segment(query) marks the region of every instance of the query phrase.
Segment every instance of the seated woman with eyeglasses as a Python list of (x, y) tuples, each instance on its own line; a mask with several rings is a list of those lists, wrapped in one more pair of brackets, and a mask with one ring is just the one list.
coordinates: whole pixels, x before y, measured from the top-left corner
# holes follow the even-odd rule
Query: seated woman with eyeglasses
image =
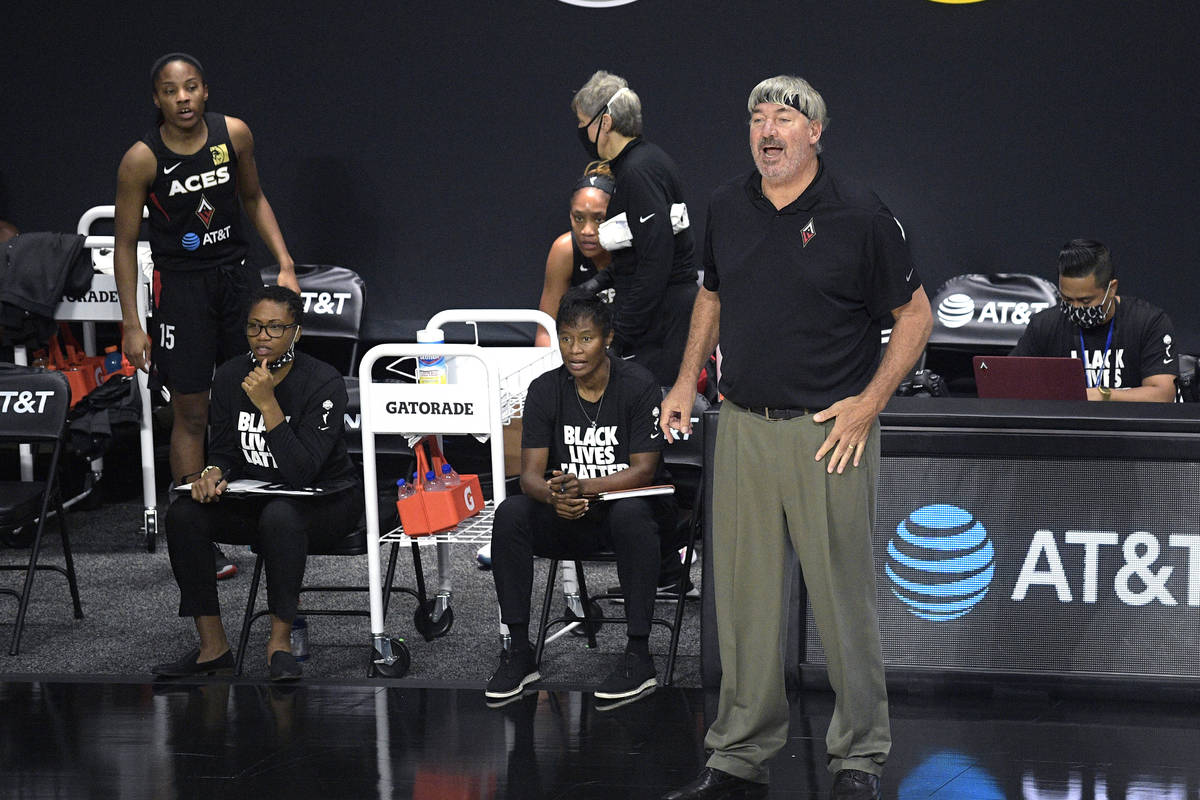
[[(174, 501), (168, 510), (166, 522), (170, 561), (181, 595), (179, 616), (194, 618), (201, 644), (178, 660), (151, 667), (159, 677), (179, 677), (231, 670), (235, 661), (221, 621), (215, 577), (212, 567), (212, 541), (253, 545), (265, 562), (271, 629), (266, 651), (271, 680), (299, 679), (301, 671), (290, 650), (290, 635), (310, 544), (332, 544), (353, 531), (365, 502), (358, 471), (347, 454), (342, 423), (348, 399), (344, 379), (333, 367), (294, 349), (301, 332), (302, 300), (298, 294), (280, 285), (252, 289), (246, 321), (246, 334), (250, 351), (219, 366), (213, 380), (209, 413), (210, 440), (206, 467), (191, 485), (191, 493)], [(294, 488), (320, 489), (312, 496), (256, 495), (225, 495), (230, 482), (239, 479), (261, 480)]]

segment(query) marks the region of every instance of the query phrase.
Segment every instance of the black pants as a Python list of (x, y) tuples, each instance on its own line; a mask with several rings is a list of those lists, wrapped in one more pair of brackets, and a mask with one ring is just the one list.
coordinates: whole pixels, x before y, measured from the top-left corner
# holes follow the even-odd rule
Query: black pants
[(672, 284), (664, 290), (663, 298), (650, 329), (621, 352), (621, 357), (632, 357), (636, 363), (648, 369), (662, 386), (673, 386), (681, 363), (689, 332), (691, 313), (699, 287), (694, 283)]
[(495, 512), (492, 535), (492, 568), (503, 624), (529, 624), (534, 556), (571, 559), (609, 548), (615, 552), (619, 580), (626, 593), (627, 630), (630, 636), (649, 636), (660, 559), (659, 530), (674, 530), (674, 505), (659, 498), (636, 498), (599, 503), (581, 520), (566, 520), (558, 517), (551, 506), (540, 503), (524, 495), (516, 495), (506, 499)]
[(201, 504), (185, 496), (174, 501), (167, 511), (167, 538), (171, 564), (181, 594), (179, 616), (220, 615), (212, 543), (251, 544), (262, 557), (265, 565), (269, 611), (283, 621), (290, 622), (296, 617), (299, 595), (310, 545), (320, 547), (332, 545), (355, 529), (362, 513), (363, 496), (361, 491), (351, 489), (322, 497), (271, 497), (225, 498), (214, 504)]

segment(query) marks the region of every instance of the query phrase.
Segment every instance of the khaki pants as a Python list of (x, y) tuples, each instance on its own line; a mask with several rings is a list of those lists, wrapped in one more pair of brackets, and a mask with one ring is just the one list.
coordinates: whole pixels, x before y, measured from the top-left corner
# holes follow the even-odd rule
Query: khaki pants
[(847, 467), (842, 475), (826, 473), (828, 458), (818, 463), (813, 458), (834, 422), (815, 424), (810, 415), (786, 421), (769, 421), (726, 401), (720, 412), (714, 466), (713, 584), (722, 675), (718, 713), (704, 744), (713, 751), (707, 765), (748, 780), (767, 782), (767, 761), (786, 743), (789, 718), (783, 662), (793, 557), (799, 557), (813, 613), (828, 660), (828, 673), (837, 698), (826, 741), (830, 772), (850, 768), (880, 775), (891, 745), (877, 614), (872, 539), (876, 482), (879, 469), (879, 427), (874, 425), (859, 468)]

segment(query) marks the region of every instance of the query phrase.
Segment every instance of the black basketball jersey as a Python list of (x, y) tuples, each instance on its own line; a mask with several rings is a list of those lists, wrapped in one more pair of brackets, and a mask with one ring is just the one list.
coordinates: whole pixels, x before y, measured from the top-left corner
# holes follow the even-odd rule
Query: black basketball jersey
[[(583, 284), (599, 275), (601, 271), (590, 258), (581, 251), (576, 242), (572, 236), (573, 259), (570, 286), (575, 287)], [(606, 303), (613, 303), (616, 291), (612, 288), (610, 279), (607, 287), (598, 291), (596, 296)]]
[(156, 174), (146, 201), (149, 212), (149, 238), (155, 268), (166, 270), (192, 270), (243, 260), (247, 249), (240, 228), (240, 210), (237, 186), (237, 156), (228, 132), (225, 115), (207, 111), (203, 116), (209, 133), (205, 146), (192, 155), (180, 155), (167, 148), (157, 125), (141, 139), (151, 149), (157, 160)]
[(573, 261), (570, 286), (574, 287), (582, 284), (594, 277), (598, 272), (598, 270), (590, 258), (584, 255), (580, 249), (572, 236)]

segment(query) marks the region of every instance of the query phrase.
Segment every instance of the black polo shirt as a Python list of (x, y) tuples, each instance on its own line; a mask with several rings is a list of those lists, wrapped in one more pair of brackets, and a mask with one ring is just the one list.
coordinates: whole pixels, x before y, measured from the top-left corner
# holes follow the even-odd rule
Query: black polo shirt
[(721, 393), (738, 405), (820, 409), (863, 390), (875, 372), (880, 352), (880, 329), (892, 326), (892, 310), (907, 303), (921, 283), (897, 220), (873, 192), (854, 182), (833, 177), (823, 163), (811, 185), (792, 203), (779, 211), (763, 196), (759, 172), (725, 183), (715, 191), (709, 206), (704, 255), (705, 288), (720, 294)]

